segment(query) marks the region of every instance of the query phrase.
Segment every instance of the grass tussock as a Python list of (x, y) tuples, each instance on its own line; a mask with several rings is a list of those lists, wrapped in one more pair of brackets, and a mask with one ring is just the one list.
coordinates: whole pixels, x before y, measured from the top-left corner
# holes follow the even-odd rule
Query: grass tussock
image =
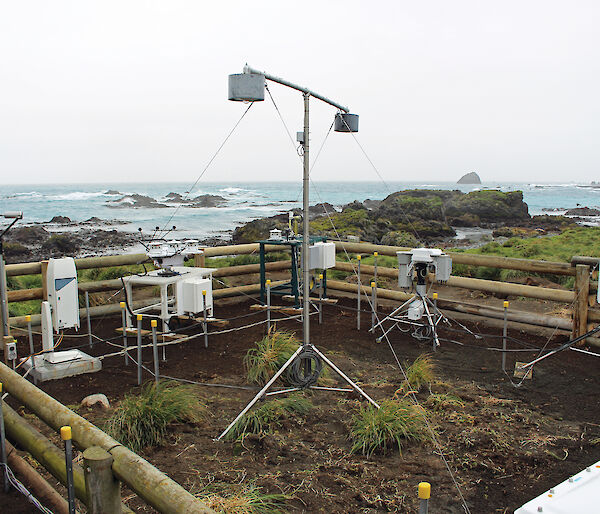
[(440, 411), (450, 409), (459, 409), (464, 407), (465, 405), (461, 398), (455, 395), (448, 393), (440, 393), (438, 394), (432, 394), (427, 398), (426, 405), (435, 411)]
[(256, 343), (256, 347), (249, 350), (244, 359), (244, 364), (246, 368), (248, 380), (252, 383), (256, 383), (263, 386), (274, 374), (292, 355), (297, 350), (299, 343), (295, 336), (291, 333), (275, 330)]
[(145, 385), (139, 395), (130, 394), (125, 396), (106, 423), (105, 429), (107, 433), (135, 452), (147, 447), (159, 446), (164, 440), (169, 424), (175, 422), (198, 422), (205, 418), (207, 411), (206, 406), (202, 403), (193, 386), (178, 384), (174, 382), (161, 382), (157, 387), (154, 382)]
[(417, 357), (413, 363), (406, 368), (407, 382), (404, 383), (401, 389), (404, 390), (411, 390), (417, 392), (425, 385), (429, 386), (435, 379), (434, 365), (431, 356), (427, 354), (422, 354)]
[(381, 403), (379, 410), (371, 405), (361, 406), (359, 412), (353, 416), (350, 432), (350, 438), (353, 444), (351, 449), (351, 453), (361, 453), (369, 457), (375, 452), (385, 453), (390, 450), (397, 449), (401, 453), (403, 446), (411, 442), (424, 442), (430, 439), (422, 409), (405, 400), (389, 400)]
[(278, 514), (284, 512), (283, 508), (288, 497), (282, 494), (267, 494), (263, 492), (261, 488), (254, 484), (245, 484), (238, 486), (233, 486), (228, 484), (224, 487), (217, 487), (213, 486), (198, 495), (201, 500), (210, 508), (220, 514), (268, 514), (266, 513)]
[(303, 415), (309, 412), (313, 405), (308, 399), (298, 395), (293, 395), (286, 398), (273, 400), (249, 412), (236, 423), (229, 432), (226, 437), (227, 440), (242, 440), (247, 434), (256, 434), (263, 435), (271, 433), (277, 428), (281, 427), (284, 420), (294, 417), (296, 415)]

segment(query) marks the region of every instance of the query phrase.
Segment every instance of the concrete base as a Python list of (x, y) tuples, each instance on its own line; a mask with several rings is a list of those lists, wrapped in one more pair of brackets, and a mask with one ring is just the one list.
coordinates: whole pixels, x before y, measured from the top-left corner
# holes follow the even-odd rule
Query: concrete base
[[(29, 374), (38, 381), (43, 382), (88, 373), (100, 371), (102, 366), (99, 359), (88, 355), (78, 350), (66, 350), (33, 357), (35, 364), (35, 368), (31, 369)], [(26, 372), (32, 368), (32, 359), (30, 358), (22, 364)]]

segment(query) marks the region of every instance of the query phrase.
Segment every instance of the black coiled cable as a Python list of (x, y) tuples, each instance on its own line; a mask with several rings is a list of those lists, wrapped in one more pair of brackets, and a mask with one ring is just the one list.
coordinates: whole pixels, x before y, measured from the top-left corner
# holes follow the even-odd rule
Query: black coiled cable
[[(321, 358), (311, 347), (303, 349), (292, 363), (288, 369), (288, 380), (291, 386), (296, 387), (305, 388), (316, 384), (323, 368), (323, 364)], [(306, 375), (306, 370), (305, 365), (308, 361), (310, 368), (310, 373)]]

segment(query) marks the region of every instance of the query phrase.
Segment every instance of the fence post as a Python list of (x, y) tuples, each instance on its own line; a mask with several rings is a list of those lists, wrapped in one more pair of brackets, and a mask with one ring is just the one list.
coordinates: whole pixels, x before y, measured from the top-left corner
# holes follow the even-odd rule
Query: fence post
[(75, 514), (75, 495), (73, 471), (72, 433), (71, 427), (67, 425), (60, 428), (60, 434), (61, 438), (64, 442), (65, 450), (65, 460), (66, 470), (69, 512), (71, 514)]
[(115, 479), (112, 471), (113, 457), (106, 451), (100, 447), (96, 446), (88, 447), (83, 453), (85, 485), (88, 499), (87, 504), (89, 514), (95, 514), (116, 513), (121, 512), (121, 501), (120, 482)]
[(590, 271), (589, 265), (578, 264), (576, 267), (576, 272), (574, 289), (575, 295), (575, 301), (573, 307), (573, 324), (572, 337), (579, 337), (587, 332), (589, 291), (590, 281), (589, 275)]
[(194, 266), (197, 267), (205, 267), (205, 257), (204, 253), (200, 254), (195, 254), (194, 257)]

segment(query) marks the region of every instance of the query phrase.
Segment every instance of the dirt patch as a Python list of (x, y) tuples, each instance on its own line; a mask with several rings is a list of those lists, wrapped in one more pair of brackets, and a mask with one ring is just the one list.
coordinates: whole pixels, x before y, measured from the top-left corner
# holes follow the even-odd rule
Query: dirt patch
[[(598, 359), (573, 352), (563, 352), (560, 357), (547, 359), (535, 368), (534, 378), (516, 389), (500, 369), (500, 353), (473, 348), (501, 345), (499, 339), (487, 338), (477, 341), (460, 333), (445, 332), (443, 337), (461, 341), (468, 347), (446, 342), (433, 354), (437, 379), (429, 390), (418, 393), (419, 402), (425, 407), (444, 456), (472, 512), (511, 512), (517, 507), (600, 458), (600, 428), (597, 417), (600, 400), (595, 393), (600, 381)], [(359, 404), (357, 396), (330, 392), (309, 392), (314, 407), (307, 416), (290, 419), (276, 432), (265, 437), (251, 436), (240, 442), (217, 442), (213, 441), (253, 396), (251, 391), (198, 386), (212, 416), (203, 424), (176, 424), (165, 446), (145, 450), (142, 455), (185, 487), (197, 493), (212, 485), (253, 483), (268, 492), (288, 495), (285, 512), (415, 512), (417, 483), (425, 479), (432, 484), (431, 512), (463, 513), (456, 487), (435, 444), (407, 446), (402, 453), (374, 454), (371, 458), (350, 454), (349, 423)], [(314, 320), (311, 325), (311, 340), (377, 400), (391, 398), (403, 382), (388, 344), (377, 342), (367, 330), (371, 317), (363, 317), (363, 330), (357, 331), (351, 301), (341, 300), (339, 306), (326, 306), (321, 326)], [(213, 384), (246, 385), (242, 360), (248, 348), (265, 333), (265, 324), (212, 337), (206, 350), (202, 338), (166, 349), (167, 361), (160, 363), (161, 374)], [(102, 372), (44, 384), (41, 388), (66, 405), (78, 404), (87, 394), (106, 393), (113, 406), (128, 392), (137, 390), (135, 366), (124, 366), (122, 356), (104, 359)], [(431, 347), (395, 330), (390, 335), (393, 348), (401, 361), (411, 362)], [(214, 313), (222, 319), (250, 314), (249, 303), (219, 302)], [(106, 319), (94, 322), (94, 333), (112, 338), (119, 320)], [(81, 414), (101, 426), (105, 413), (97, 410), (80, 410)], [(231, 321), (230, 328), (265, 319), (263, 313)], [(547, 339), (511, 333), (528, 344), (542, 347)], [(99, 343), (87, 352), (98, 356), (118, 349)], [(301, 325), (295, 320), (278, 324), (301, 335)], [(68, 339), (62, 346), (86, 345), (86, 338)], [(152, 368), (152, 353), (144, 350), (144, 364)], [(127, 504), (139, 511), (148, 512), (133, 498)], [(494, 330), (469, 324), (472, 330), (496, 334)], [(508, 359), (509, 370), (518, 356), (537, 354), (511, 354)], [(23, 498), (21, 511), (15, 506), (12, 512), (30, 512)], [(18, 351), (24, 356), (26, 349), (22, 341)]]

